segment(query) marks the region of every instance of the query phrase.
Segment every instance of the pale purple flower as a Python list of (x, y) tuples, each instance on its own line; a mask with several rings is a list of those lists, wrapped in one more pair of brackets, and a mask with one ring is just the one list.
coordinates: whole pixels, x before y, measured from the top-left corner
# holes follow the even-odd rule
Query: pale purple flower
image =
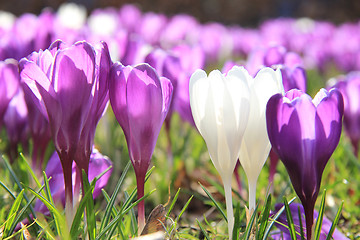
[(0, 128), (3, 122), (4, 115), (12, 98), (16, 93), (18, 90), (20, 82), (19, 79), (19, 75), (17, 62), (9, 59), (9, 60), (4, 61), (0, 61)]
[(284, 65), (291, 68), (298, 66), (303, 67), (303, 62), (300, 56), (296, 53), (289, 51), (283, 46), (275, 44), (276, 45), (272, 45), (265, 47), (256, 49), (250, 53), (246, 66), (249, 72), (254, 75), (263, 67), (273, 67), (279, 65)]
[(143, 14), (142, 18), (138, 20), (137, 28), (136, 29), (136, 33), (144, 39), (146, 43), (148, 43), (152, 45), (159, 45), (160, 37), (162, 32), (166, 25), (167, 21), (167, 17), (163, 14), (162, 14), (150, 12)]
[(17, 158), (18, 154), (18, 144), (22, 144), (23, 148), (23, 151), (27, 151), (29, 137), (28, 118), (28, 111), (25, 102), (24, 98), (24, 94), (21, 88), (19, 88), (16, 94), (12, 99), (9, 104), (6, 112), (4, 118), (4, 126), (5, 126), (9, 142), (9, 150), (10, 160), (12, 161)]
[[(145, 175), (150, 163), (151, 157), (153, 153), (160, 130), (169, 109), (173, 88), (169, 79), (159, 77), (154, 68), (147, 64), (141, 64), (134, 67), (130, 66), (125, 67), (119, 63), (115, 63), (111, 69), (109, 86), (110, 102), (116, 118), (123, 130), (125, 135), (128, 147), (130, 159), (133, 165), (136, 175), (137, 183), (138, 199), (144, 195), (144, 185)], [(141, 231), (145, 223), (144, 201), (139, 202), (138, 216), (139, 220), (139, 228)]]
[(124, 28), (129, 32), (134, 32), (137, 27), (138, 27), (138, 24), (142, 17), (142, 13), (140, 9), (134, 4), (126, 4), (122, 6), (119, 11), (119, 18), (120, 18), (119, 22), (122, 26)]
[(360, 138), (360, 72), (350, 72), (346, 76), (338, 78), (338, 82), (333, 86), (339, 89), (342, 94), (344, 101), (344, 123), (345, 131), (352, 143), (355, 156), (358, 156), (358, 145)]

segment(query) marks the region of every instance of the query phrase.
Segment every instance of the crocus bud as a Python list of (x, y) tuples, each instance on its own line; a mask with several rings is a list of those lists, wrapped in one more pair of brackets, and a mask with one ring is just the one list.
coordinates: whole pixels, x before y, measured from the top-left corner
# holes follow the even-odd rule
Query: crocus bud
[(338, 79), (339, 81), (333, 86), (339, 89), (342, 94), (344, 101), (344, 123), (345, 131), (351, 141), (353, 148), (354, 155), (358, 157), (358, 151), (359, 147), (358, 146), (360, 138), (360, 104), (359, 106), (360, 100), (360, 72), (351, 72), (344, 77)]
[(19, 75), (17, 63), (14, 59), (14, 61), (10, 60), (4, 61), (0, 61), (0, 128), (3, 122), (3, 118), (6, 111), (9, 103), (12, 98), (16, 93), (18, 90), (20, 82), (19, 81)]
[(244, 68), (235, 67), (230, 70), (226, 76), (216, 69), (207, 76), (206, 72), (202, 70), (198, 70), (193, 73), (190, 79), (189, 89), (191, 109), (196, 126), (206, 143), (212, 162), (219, 173), (222, 179), (224, 185), (226, 201), (228, 225), (229, 236), (231, 240), (234, 219), (232, 206), (231, 185), (231, 178), (238, 158), (243, 137), (248, 120), (250, 108), (250, 90), (248, 85), (250, 76)]
[(270, 97), (277, 93), (283, 94), (284, 90), (283, 91), (282, 79), (280, 70), (275, 71), (270, 68), (262, 68), (257, 74), (253, 80), (249, 75), (250, 97), (250, 107), (249, 118), (244, 135), (239, 158), (241, 165), (244, 169), (248, 180), (249, 188), (249, 210), (251, 211), (255, 210), (256, 204), (256, 183), (261, 170), (269, 154), (271, 147), (266, 128), (266, 105)]
[(11, 161), (15, 160), (18, 154), (18, 144), (22, 144), (24, 152), (25, 150), (26, 152), (28, 145), (29, 130), (28, 125), (28, 111), (25, 103), (24, 96), (23, 92), (21, 88), (19, 88), (16, 94), (10, 102), (4, 117), (4, 124), (8, 136), (9, 144), (9, 156)]
[(285, 92), (295, 88), (300, 90), (304, 92), (306, 92), (307, 81), (306, 72), (304, 68), (300, 66), (290, 67), (284, 65), (280, 67), (280, 68), (282, 76), (284, 88)]
[[(155, 70), (149, 64), (141, 64), (134, 67), (130, 66), (125, 67), (119, 63), (115, 63), (111, 69), (109, 87), (110, 102), (116, 118), (123, 130), (126, 138), (130, 159), (136, 173), (138, 198), (141, 198), (144, 194), (144, 184), (146, 172), (149, 166), (150, 162), (160, 130), (169, 109), (173, 88), (171, 82), (166, 78), (159, 78)], [(138, 206), (139, 231), (141, 231), (145, 223), (144, 203), (142, 200)]]
[(314, 206), (319, 192), (322, 174), (327, 163), (338, 143), (341, 133), (344, 108), (342, 95), (336, 88), (329, 91), (321, 89), (313, 99), (308, 95), (295, 88), (286, 93), (286, 95), (277, 94), (271, 97), (267, 105), (266, 114), (267, 127), (269, 138), (273, 148), (280, 158), (287, 170), (295, 191), (299, 197), (305, 210), (307, 234), (309, 240), (311, 237), (311, 230), (313, 223), (313, 216)]

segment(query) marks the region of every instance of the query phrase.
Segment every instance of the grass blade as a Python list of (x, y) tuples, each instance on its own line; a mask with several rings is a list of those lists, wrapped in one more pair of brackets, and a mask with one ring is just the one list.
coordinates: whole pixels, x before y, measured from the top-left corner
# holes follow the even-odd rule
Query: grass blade
[[(16, 217), (13, 223), (13, 224), (10, 229), (10, 232), (13, 232), (15, 229), (18, 222), (22, 219), (24, 214), (29, 208), (36, 197), (37, 196), (33, 196), (31, 200), (25, 205)], [(40, 191), (44, 188), (44, 184), (42, 187), (41, 185)]]
[[(57, 210), (55, 206), (44, 197), (37, 192), (31, 188), (27, 186), (24, 186), (24, 188), (31, 192), (34, 195), (41, 201), (42, 201), (49, 210), (49, 211), (53, 213), (55, 218), (60, 222), (58, 223), (66, 223), (65, 217)], [(71, 237), (66, 233), (70, 233), (65, 229), (64, 229), (66, 226), (66, 224), (60, 224), (60, 231), (59, 235), (63, 237), (64, 239), (68, 239)]]
[(0, 184), (4, 189), (4, 191), (5, 189), (14, 200), (16, 199), (16, 197), (11, 191), (11, 190), (6, 187), (5, 184), (3, 184), (0, 180)]
[[(150, 192), (144, 195), (144, 196), (133, 203), (128, 207), (125, 210), (123, 207), (121, 212), (108, 224), (106, 226), (98, 235), (97, 237), (96, 235), (96, 240), (100, 240), (104, 234), (108, 232), (112, 227), (120, 221), (124, 215), (128, 212), (141, 201), (146, 198), (153, 193), (153, 192), (157, 190), (155, 189)], [(109, 234), (113, 234), (112, 232)], [(112, 236), (107, 236), (110, 237)]]
[[(49, 179), (48, 179), (46, 174), (44, 170), (43, 172), (43, 176), (45, 188), (45, 195), (47, 200), (54, 206), (55, 206), (52, 196), (49, 183)], [(55, 224), (56, 233), (59, 234), (61, 233), (60, 224), (59, 220), (56, 216), (51, 210), (50, 213), (54, 220)]]
[[(2, 156), (2, 160), (3, 158), (6, 167), (14, 181), (21, 191), (22, 189), (23, 191), (23, 187), (22, 185), (18, 179), (9, 162), (5, 156), (3, 154)], [(33, 216), (36, 218), (36, 214), (32, 206), (30, 204), (30, 209)], [(27, 203), (29, 200), (25, 193), (23, 196)]]
[(170, 214), (173, 209), (176, 202), (178, 198), (180, 192), (180, 188), (179, 188), (172, 201), (168, 211), (166, 215), (166, 217), (169, 217)]
[(103, 219), (100, 226), (100, 232), (108, 225), (113, 207), (117, 196), (119, 192), (125, 177), (128, 171), (131, 164), (131, 162), (129, 161), (124, 170), (119, 180), (111, 197), (110, 201), (107, 205), (105, 211)]
[(208, 236), (207, 231), (206, 231), (198, 220), (197, 218), (196, 220), (204, 236), (207, 240), (211, 240), (212, 239)]
[(262, 238), (264, 235), (268, 222), (270, 213), (271, 201), (271, 195), (268, 195), (266, 202), (266, 204), (262, 212), (262, 218), (261, 216), (259, 231), (257, 239), (262, 239)]
[(284, 203), (286, 214), (287, 219), (288, 223), (289, 232), (292, 240), (296, 240), (296, 235), (295, 228), (293, 220), (289, 206), (289, 205), (284, 195)]
[(324, 189), (320, 206), (318, 218), (317, 218), (314, 232), (315, 236), (314, 236), (315, 238), (313, 239), (319, 240), (320, 238), (321, 230), (323, 219), (325, 208), (326, 193), (326, 189)]
[(191, 196), (182, 209), (176, 219), (175, 222), (178, 222), (181, 217), (187, 208), (191, 201), (193, 197), (194, 196)]
[(214, 204), (215, 206), (219, 211), (222, 215), (226, 222), (227, 222), (227, 218), (225, 213), (224, 211), (214, 198), (212, 196), (210, 192), (208, 192), (206, 188), (199, 182), (199, 184), (201, 187), (205, 192)]
[(340, 218), (341, 212), (343, 207), (344, 201), (342, 201), (335, 218), (332, 224), (328, 234), (326, 240), (331, 240), (332, 238), (332, 236), (335, 230), (337, 225)]
[(94, 203), (92, 193), (93, 189), (94, 189), (97, 178), (95, 178), (92, 182), (91, 187), (88, 180), (88, 177), (84, 169), (82, 169), (82, 175), (83, 187), (85, 192), (90, 192), (91, 197), (86, 198), (84, 202), (85, 202), (86, 208), (86, 214), (87, 226), (89, 235), (89, 239), (91, 240), (95, 239), (96, 233), (96, 223), (94, 207)]
[(78, 229), (80, 225), (81, 221), (81, 218), (84, 212), (88, 199), (88, 198), (92, 198), (92, 188), (89, 188), (81, 200), (77, 210), (74, 217), (70, 231), (70, 235), (72, 239), (77, 239), (78, 237), (79, 230)]
[(257, 205), (252, 215), (244, 233), (242, 239), (250, 239), (250, 235), (251, 235), (255, 220), (258, 207), (258, 205)]
[(20, 205), (22, 200), (23, 200), (24, 190), (22, 190), (16, 198), (8, 214), (7, 220), (3, 231), (3, 237), (5, 238), (9, 236), (7, 235), (13, 233), (11, 232), (10, 231), (12, 225), (13, 225), (16, 215), (19, 210)]
[(240, 205), (238, 202), (235, 209), (235, 220), (234, 224), (233, 233), (232, 239), (234, 240), (238, 240), (239, 238), (241, 224), (240, 219)]
[[(270, 221), (270, 222), (267, 227), (264, 235), (262, 239), (264, 240), (268, 239), (268, 236), (275, 222), (278, 218), (283, 212), (285, 210), (285, 206), (283, 206), (272, 218)], [(295, 197), (291, 199), (288, 203), (290, 204), (297, 198)]]
[[(20, 153), (20, 158), (22, 161), (26, 169), (30, 174), (35, 182), (38, 188), (41, 188), (42, 185), (40, 181), (37, 177), (36, 175), (27, 161), (24, 155), (22, 154), (24, 153)], [(44, 194), (44, 192), (41, 193)]]
[(298, 212), (299, 222), (300, 232), (301, 240), (305, 240), (304, 231), (302, 224), (302, 218), (301, 213), (300, 206), (298, 206)]

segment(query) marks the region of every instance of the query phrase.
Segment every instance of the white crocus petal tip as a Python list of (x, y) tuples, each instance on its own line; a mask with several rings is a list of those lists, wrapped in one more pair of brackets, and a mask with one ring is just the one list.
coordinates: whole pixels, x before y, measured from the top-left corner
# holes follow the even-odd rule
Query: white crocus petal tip
[(191, 76), (190, 78), (189, 87), (191, 89), (193, 84), (198, 80), (204, 78), (208, 77), (207, 76), (206, 72), (205, 71), (201, 69), (197, 69)]
[(242, 66), (236, 66), (236, 65), (232, 67), (228, 72), (227, 76), (235, 76), (241, 79), (243, 79), (245, 77), (247, 79), (251, 78), (251, 77), (247, 70)]

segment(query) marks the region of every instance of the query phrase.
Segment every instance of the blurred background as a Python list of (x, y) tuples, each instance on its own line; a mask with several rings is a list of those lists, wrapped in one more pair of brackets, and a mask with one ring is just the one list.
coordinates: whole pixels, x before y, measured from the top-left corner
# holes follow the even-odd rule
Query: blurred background
[(242, 26), (248, 26), (252, 27), (256, 26), (263, 21), (269, 18), (282, 17), (309, 17), (318, 20), (327, 20), (335, 23), (339, 23), (358, 20), (360, 16), (360, 0), (275, 0), (271, 1), (267, 0), (77, 0), (73, 1), (55, 0), (0, 0), (0, 10), (9, 11), (16, 15), (21, 15), (22, 13), (29, 12), (39, 14), (43, 8), (49, 7), (55, 10), (63, 3), (68, 2), (73, 2), (84, 5), (88, 9), (88, 13), (97, 8), (105, 8), (110, 6), (119, 7), (126, 3), (136, 4), (143, 12), (151, 11), (164, 13), (169, 16), (179, 13), (187, 13), (196, 17), (202, 22), (215, 21), (221, 22), (225, 24), (238, 24)]

